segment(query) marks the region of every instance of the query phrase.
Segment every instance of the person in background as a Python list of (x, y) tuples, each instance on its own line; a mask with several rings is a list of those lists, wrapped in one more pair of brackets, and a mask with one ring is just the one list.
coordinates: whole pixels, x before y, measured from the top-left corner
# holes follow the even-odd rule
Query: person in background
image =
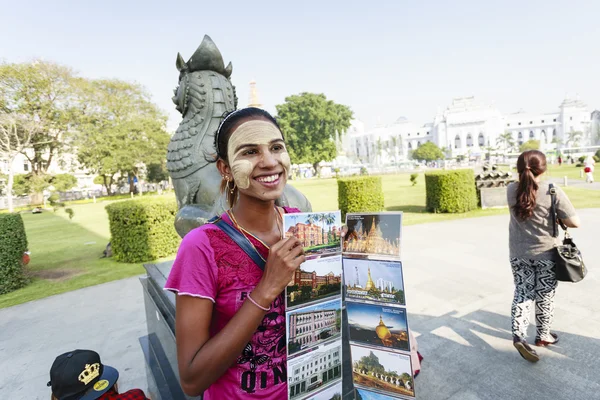
[(558, 157), (558, 161), (559, 167), (562, 166), (562, 157), (560, 154)]
[[(537, 332), (535, 342), (536, 346), (548, 346), (558, 343), (558, 335), (550, 331), (553, 320), (555, 291), (557, 284), (553, 251), (558, 242), (558, 238), (553, 237), (553, 217), (549, 184), (541, 181), (541, 177), (546, 171), (546, 156), (538, 150), (530, 150), (520, 154), (517, 163), (519, 182), (510, 184), (507, 188), (507, 197), (510, 208), (509, 239), (510, 259), (515, 287), (511, 313), (513, 341), (514, 346), (523, 358), (531, 362), (540, 361), (537, 352), (528, 344), (526, 339), (531, 307), (535, 301)], [(580, 221), (573, 206), (564, 192), (556, 186), (556, 215), (567, 227), (578, 228)]]
[(586, 175), (586, 183), (593, 183), (594, 181), (594, 177), (593, 177), (595, 162), (594, 158), (590, 155), (588, 155), (585, 160), (584, 163), (584, 171)]
[(50, 380), (47, 385), (52, 388), (51, 400), (149, 400), (141, 389), (133, 389), (123, 393), (119, 393), (117, 383), (120, 373), (114, 368), (103, 364), (98, 353), (91, 350), (74, 350), (57, 356), (50, 370)]

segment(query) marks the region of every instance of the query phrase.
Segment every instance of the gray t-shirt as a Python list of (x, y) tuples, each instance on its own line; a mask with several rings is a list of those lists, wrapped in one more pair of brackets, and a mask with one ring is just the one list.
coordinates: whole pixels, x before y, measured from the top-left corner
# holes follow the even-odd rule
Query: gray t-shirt
[[(510, 208), (509, 241), (510, 257), (535, 260), (548, 260), (553, 258), (552, 248), (559, 243), (559, 239), (553, 237), (553, 226), (551, 214), (551, 197), (549, 191), (549, 183), (540, 181), (536, 197), (536, 206), (530, 219), (523, 221), (516, 216), (512, 208), (516, 203), (516, 194), (518, 183), (512, 183), (507, 188), (507, 194), (508, 204)], [(563, 219), (574, 217), (577, 213), (563, 190), (555, 185), (556, 193), (557, 212), (558, 218)]]

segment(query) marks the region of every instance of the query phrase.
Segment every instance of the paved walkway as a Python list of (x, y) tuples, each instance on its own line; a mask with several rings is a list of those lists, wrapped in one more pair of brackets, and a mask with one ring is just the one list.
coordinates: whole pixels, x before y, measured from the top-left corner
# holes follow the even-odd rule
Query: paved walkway
[[(600, 248), (597, 244), (597, 228), (600, 224), (600, 208), (580, 212), (585, 226), (574, 233), (577, 242), (584, 252), (590, 271), (585, 281), (577, 284), (561, 284), (557, 292), (555, 330), (561, 336), (561, 343), (554, 348), (539, 350), (543, 360), (534, 365), (523, 360), (512, 346), (510, 327), (510, 308), (513, 289), (507, 251), (507, 216), (472, 219), (405, 227), (403, 234), (403, 252), (410, 327), (417, 334), (420, 349), (425, 358), (421, 374), (416, 380), (417, 398), (423, 400), (591, 400), (600, 398), (600, 310), (598, 298)], [(137, 339), (146, 333), (142, 289), (136, 277), (0, 310), (0, 399), (48, 400), (50, 391), (46, 386), (49, 368), (56, 355), (75, 348), (90, 348), (98, 350), (106, 363), (119, 369), (122, 377), (120, 387), (126, 390), (133, 387), (145, 388), (146, 382), (143, 356)], [(531, 340), (535, 329), (530, 327)]]
[(72, 349), (92, 349), (98, 351), (103, 362), (118, 369), (120, 373), (119, 390), (128, 390), (135, 387), (146, 389), (145, 361), (137, 338), (147, 335), (142, 288), (137, 277), (100, 285), (0, 310), (0, 400), (49, 400), (51, 391), (46, 385), (49, 380), (49, 370), (56, 356)]

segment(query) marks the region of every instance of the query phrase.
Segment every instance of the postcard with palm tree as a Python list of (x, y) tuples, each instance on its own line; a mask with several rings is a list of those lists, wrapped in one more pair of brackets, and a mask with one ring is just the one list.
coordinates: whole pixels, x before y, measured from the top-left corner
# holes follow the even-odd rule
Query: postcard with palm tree
[(333, 212), (284, 214), (284, 233), (285, 237), (290, 237), (294, 236), (300, 240), (304, 248), (307, 259), (312, 259), (337, 255), (341, 254), (341, 230), (342, 226), (341, 219), (341, 211)]

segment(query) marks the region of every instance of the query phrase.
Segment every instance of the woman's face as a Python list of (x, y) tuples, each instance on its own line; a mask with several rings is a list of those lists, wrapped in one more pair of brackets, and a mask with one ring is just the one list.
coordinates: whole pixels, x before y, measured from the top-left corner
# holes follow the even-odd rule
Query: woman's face
[(285, 186), (290, 165), (290, 160), (280, 131), (275, 125), (264, 119), (251, 119), (242, 121), (234, 130), (229, 138), (227, 152), (229, 167), (235, 183), (241, 194), (261, 199), (266, 201), (278, 199), (282, 194)]

